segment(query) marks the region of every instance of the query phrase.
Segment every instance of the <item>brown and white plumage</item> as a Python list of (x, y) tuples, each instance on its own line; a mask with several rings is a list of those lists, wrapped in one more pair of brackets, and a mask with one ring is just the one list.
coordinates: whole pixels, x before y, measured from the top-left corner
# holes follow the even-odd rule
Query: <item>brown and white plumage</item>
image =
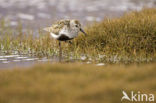
[(81, 27), (81, 25), (79, 21), (77, 20), (61, 20), (55, 23), (50, 27), (43, 28), (45, 29), (43, 30), (50, 32), (50, 35), (55, 39), (59, 40), (59, 45), (60, 50), (59, 55), (59, 60), (61, 63), (62, 51), (61, 47), (61, 43), (60, 41), (65, 41), (70, 40), (78, 36), (78, 34), (80, 31), (84, 33), (86, 36), (86, 34)]
[(70, 27), (70, 20), (61, 20), (55, 23), (50, 27), (44, 28), (45, 31), (51, 32), (55, 34), (56, 35), (58, 35), (60, 30), (65, 26)]
[(50, 35), (55, 39), (62, 41), (70, 40), (76, 37), (77, 37), (77, 36), (79, 32), (80, 31), (84, 33), (85, 35), (86, 33), (81, 29), (81, 25), (79, 21), (77, 20), (61, 20), (55, 23), (50, 27), (43, 28), (45, 29), (43, 30), (50, 32)]

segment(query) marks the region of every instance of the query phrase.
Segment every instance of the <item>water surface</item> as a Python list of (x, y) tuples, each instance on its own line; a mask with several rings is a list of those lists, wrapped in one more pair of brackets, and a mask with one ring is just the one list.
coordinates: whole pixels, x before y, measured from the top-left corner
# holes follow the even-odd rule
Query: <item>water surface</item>
[(121, 16), (124, 12), (132, 10), (140, 10), (144, 7), (155, 7), (156, 5), (156, 1), (154, 0), (0, 0), (0, 18), (4, 17), (5, 18), (11, 20), (11, 24), (12, 26), (16, 26), (17, 24), (17, 20), (22, 20), (24, 26), (28, 26), (32, 28), (36, 28), (36, 29), (44, 27), (48, 25), (50, 25), (55, 21), (61, 19), (67, 19), (74, 18), (78, 19), (83, 23), (94, 21), (100, 21), (105, 17), (107, 16), (112, 17), (117, 16)]

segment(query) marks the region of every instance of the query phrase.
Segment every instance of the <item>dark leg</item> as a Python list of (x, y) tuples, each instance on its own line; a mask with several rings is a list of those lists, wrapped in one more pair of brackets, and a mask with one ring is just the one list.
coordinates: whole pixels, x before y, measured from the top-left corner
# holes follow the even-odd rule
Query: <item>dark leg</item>
[(61, 45), (61, 41), (59, 41), (59, 62), (61, 62), (62, 56), (62, 50)]

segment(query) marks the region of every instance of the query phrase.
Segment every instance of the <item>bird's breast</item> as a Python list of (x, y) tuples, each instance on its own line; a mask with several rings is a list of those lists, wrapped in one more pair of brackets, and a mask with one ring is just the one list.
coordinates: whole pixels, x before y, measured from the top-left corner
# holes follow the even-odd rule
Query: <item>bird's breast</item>
[(76, 37), (77, 37), (78, 33), (71, 29), (72, 30), (65, 28), (63, 28), (60, 32), (59, 34), (61, 35), (59, 36), (64, 35), (68, 37), (68, 38), (72, 38), (72, 39)]

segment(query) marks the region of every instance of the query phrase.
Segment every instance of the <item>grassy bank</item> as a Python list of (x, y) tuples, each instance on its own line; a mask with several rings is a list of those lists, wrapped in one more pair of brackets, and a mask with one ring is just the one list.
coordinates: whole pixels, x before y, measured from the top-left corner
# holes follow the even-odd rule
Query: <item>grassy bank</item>
[[(0, 70), (0, 103), (52, 103), (50, 102), (59, 103), (115, 103), (121, 103), (122, 91), (123, 90), (129, 93), (133, 91), (137, 93), (139, 91), (142, 93), (151, 94), (151, 93), (156, 95), (156, 74), (155, 70), (156, 64), (149, 64), (138, 66), (140, 65), (131, 65), (127, 66), (121, 65), (109, 65), (100, 67), (93, 65), (84, 65), (77, 63), (75, 64), (52, 64), (40, 65), (27, 69), (2, 70)], [(125, 103), (128, 101), (124, 101)]]
[[(119, 18), (114, 18), (112, 19), (106, 18), (101, 22), (86, 26), (86, 31), (88, 35), (87, 37), (81, 36), (74, 40), (73, 45), (70, 45), (66, 43), (62, 44), (64, 45), (63, 52), (64, 50), (64, 57), (67, 59), (72, 58), (76, 59), (80, 59), (82, 55), (86, 57), (86, 61), (99, 62), (104, 62), (115, 63), (122, 62), (126, 63), (141, 62), (145, 62), (156, 61), (156, 9), (144, 9), (139, 12), (134, 11), (126, 14)], [(1, 34), (0, 45), (1, 54), (12, 54), (10, 53), (19, 54), (24, 54), (33, 56), (46, 57), (58, 56), (58, 50), (57, 46), (58, 44), (56, 41), (49, 37), (49, 35), (41, 30), (38, 30), (38, 32), (35, 32), (28, 30), (23, 31), (22, 24), (13, 29), (10, 25), (8, 21), (2, 20), (1, 19), (0, 36)], [(34, 37), (35, 34), (38, 37)]]
[[(82, 37), (78, 38), (75, 41), (75, 46), (73, 50), (77, 50), (82, 52), (91, 54), (97, 57), (97, 54), (106, 55), (106, 57), (110, 58), (114, 55), (115, 56), (119, 59), (125, 61), (129, 60), (128, 59), (133, 61), (137, 61), (137, 59), (152, 57), (155, 58), (156, 56), (156, 20), (155, 22), (156, 16), (156, 9), (145, 9), (139, 12), (130, 12), (119, 18), (110, 19), (108, 18), (104, 19), (101, 23), (96, 23), (86, 28), (86, 30), (89, 35), (87, 38)], [(102, 61), (106, 61), (104, 60), (108, 58), (102, 58)]]

